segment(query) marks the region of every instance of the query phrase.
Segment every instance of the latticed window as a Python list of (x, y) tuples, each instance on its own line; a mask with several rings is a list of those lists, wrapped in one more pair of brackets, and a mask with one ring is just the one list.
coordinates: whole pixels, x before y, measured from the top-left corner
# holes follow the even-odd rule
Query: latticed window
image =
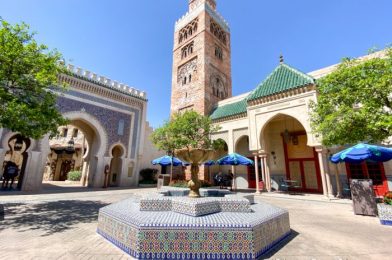
[(220, 46), (215, 46), (215, 55), (218, 59), (223, 60), (223, 53), (222, 48), (218, 47)]
[(182, 29), (179, 32), (179, 44), (180, 44), (185, 41), (189, 38), (196, 32), (197, 32), (198, 26), (198, 18), (196, 18), (188, 24)]
[(211, 19), (210, 22), (210, 30), (213, 35), (219, 39), (222, 43), (226, 45), (227, 41), (227, 37), (226, 34), (222, 28), (215, 22)]
[(215, 97), (222, 99), (226, 98), (228, 95), (222, 79), (220, 79), (220, 76), (216, 75), (214, 76), (212, 76), (210, 83), (212, 88), (212, 92)]
[(187, 45), (181, 49), (181, 58), (183, 59), (187, 57), (193, 53), (193, 50), (194, 42), (191, 42), (191, 43)]

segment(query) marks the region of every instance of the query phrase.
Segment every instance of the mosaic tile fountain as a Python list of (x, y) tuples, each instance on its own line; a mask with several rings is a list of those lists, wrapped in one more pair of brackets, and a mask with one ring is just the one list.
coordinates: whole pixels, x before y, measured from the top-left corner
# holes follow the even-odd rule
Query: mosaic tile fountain
[[(139, 259), (257, 259), (290, 234), (289, 214), (286, 210), (264, 203), (253, 203), (253, 195), (241, 196), (218, 190), (201, 190), (201, 194), (207, 195), (213, 193), (216, 197), (189, 198), (181, 196), (185, 191), (178, 190), (169, 190), (140, 199), (132, 198), (101, 208), (99, 212), (97, 232), (118, 247), (133, 257)], [(169, 196), (174, 194), (179, 196)]]

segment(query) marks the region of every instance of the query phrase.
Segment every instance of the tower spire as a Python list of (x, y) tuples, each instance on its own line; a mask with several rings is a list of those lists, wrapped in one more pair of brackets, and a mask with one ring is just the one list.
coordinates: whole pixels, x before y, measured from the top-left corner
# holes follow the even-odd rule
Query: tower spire
[(216, 0), (189, 0), (189, 11), (191, 11), (200, 5), (208, 3), (207, 4), (214, 10), (216, 10)]
[(282, 64), (284, 63), (284, 58), (283, 54), (280, 54), (279, 60), (281, 65)]

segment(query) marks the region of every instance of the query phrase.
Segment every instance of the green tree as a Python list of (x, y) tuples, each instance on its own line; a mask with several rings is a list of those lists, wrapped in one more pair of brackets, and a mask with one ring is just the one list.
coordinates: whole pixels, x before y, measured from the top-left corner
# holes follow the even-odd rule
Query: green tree
[(173, 134), (171, 130), (171, 126), (169, 121), (166, 121), (163, 126), (156, 129), (154, 131), (151, 135), (150, 138), (152, 142), (159, 150), (164, 151), (169, 155), (173, 155), (174, 151), (177, 147), (176, 143), (175, 143)]
[(62, 62), (62, 56), (57, 50), (49, 50), (47, 46), (37, 43), (34, 38), (35, 34), (29, 31), (29, 26), (23, 23), (21, 24), (12, 25), (1, 19), (0, 20), (0, 122), (0, 127), (7, 128), (13, 131), (18, 132), (24, 136), (38, 139), (48, 132), (55, 133), (59, 125), (63, 125), (67, 122), (56, 108), (56, 94), (52, 91), (60, 91), (64, 89), (58, 78), (59, 73), (66, 73), (66, 69)]
[(335, 71), (318, 81), (317, 85), (318, 97), (318, 103), (311, 103), (311, 124), (314, 132), (322, 136), (322, 141), (324, 145), (338, 145), (351, 144), (363, 141), (375, 143), (385, 140), (392, 135), (392, 49), (388, 47), (385, 51), (385, 56), (365, 60), (351, 59), (344, 59)]
[(211, 141), (211, 134), (219, 130), (219, 127), (213, 125), (210, 118), (199, 114), (193, 110), (182, 113), (174, 114), (171, 120), (166, 122), (162, 127), (156, 129), (151, 136), (152, 141), (158, 149), (168, 152), (169, 154), (173, 152), (177, 149), (188, 148), (211, 149), (218, 149), (223, 144), (220, 142), (215, 142)]

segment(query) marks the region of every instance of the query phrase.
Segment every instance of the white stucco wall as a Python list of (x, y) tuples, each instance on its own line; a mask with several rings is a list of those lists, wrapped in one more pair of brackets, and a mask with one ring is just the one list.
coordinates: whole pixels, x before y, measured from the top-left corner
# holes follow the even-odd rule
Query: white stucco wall
[(150, 136), (153, 132), (153, 128), (149, 126), (149, 122), (146, 122), (145, 132), (144, 137), (144, 143), (142, 156), (140, 160), (140, 171), (141, 169), (150, 168), (154, 168), (159, 170), (160, 172), (161, 168), (159, 165), (155, 166), (151, 164), (152, 160), (165, 155), (165, 151), (159, 151), (152, 143), (150, 139)]

